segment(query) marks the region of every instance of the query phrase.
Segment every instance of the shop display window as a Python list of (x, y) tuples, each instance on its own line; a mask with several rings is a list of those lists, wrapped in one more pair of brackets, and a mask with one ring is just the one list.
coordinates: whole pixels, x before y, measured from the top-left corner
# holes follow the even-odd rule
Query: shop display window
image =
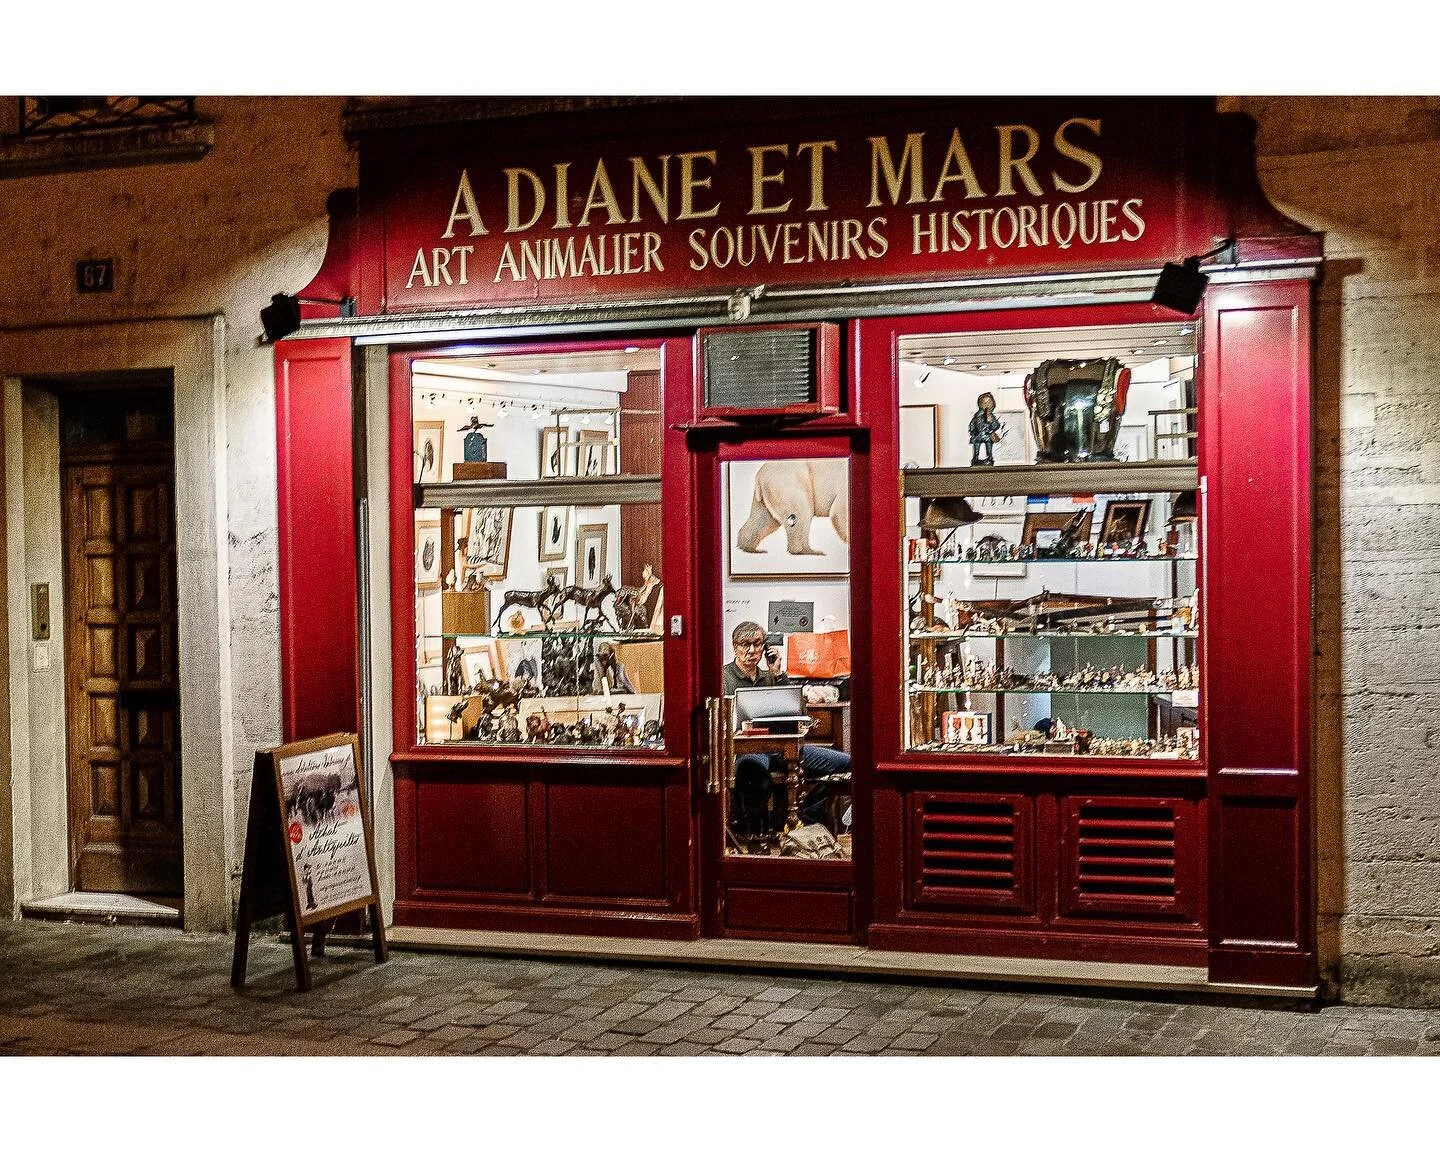
[(412, 367), (416, 672), (415, 735), (419, 744), (524, 745), (583, 749), (664, 747), (663, 580), (660, 498), (661, 419), (659, 350), (636, 349), (546, 354), (495, 354), (416, 361)]
[(1199, 756), (1201, 723), (1199, 642), (1202, 616), (1194, 330), (1190, 324), (1163, 324), (916, 336), (901, 339), (900, 442), (906, 530), (902, 558), (906, 579), (906, 748), (921, 752), (1191, 759)]

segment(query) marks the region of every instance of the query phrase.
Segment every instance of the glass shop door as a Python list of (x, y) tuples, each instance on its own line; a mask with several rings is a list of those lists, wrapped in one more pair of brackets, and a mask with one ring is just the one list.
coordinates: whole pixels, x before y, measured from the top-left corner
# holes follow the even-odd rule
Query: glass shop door
[(852, 567), (863, 572), (851, 526), (866, 522), (855, 517), (854, 484), (859, 462), (847, 438), (731, 439), (703, 452), (698, 462), (701, 568), (700, 629), (702, 714), (702, 906), (705, 931), (710, 935), (833, 942), (855, 939), (854, 874), (855, 815), (852, 762)]

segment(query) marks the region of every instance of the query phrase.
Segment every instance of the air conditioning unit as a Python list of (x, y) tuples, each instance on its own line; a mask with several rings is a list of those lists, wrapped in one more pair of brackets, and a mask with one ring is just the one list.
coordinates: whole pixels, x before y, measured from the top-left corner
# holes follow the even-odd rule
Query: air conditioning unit
[(836, 414), (841, 410), (839, 328), (831, 323), (763, 325), (701, 329), (697, 338), (696, 419), (735, 422), (782, 419), (801, 420)]

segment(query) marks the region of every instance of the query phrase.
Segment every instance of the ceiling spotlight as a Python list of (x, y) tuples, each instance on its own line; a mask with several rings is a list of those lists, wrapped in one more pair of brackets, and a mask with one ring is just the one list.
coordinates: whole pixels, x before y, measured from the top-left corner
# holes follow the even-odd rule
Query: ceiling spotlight
[(979, 363), (974, 365), (975, 370), (982, 370), (987, 369), (988, 365), (984, 363)]
[(629, 354), (633, 354), (638, 352), (640, 350), (638, 346), (631, 345), (624, 348), (625, 353)]
[(945, 356), (942, 362), (943, 365), (947, 366), (955, 362), (955, 357), (951, 356)]

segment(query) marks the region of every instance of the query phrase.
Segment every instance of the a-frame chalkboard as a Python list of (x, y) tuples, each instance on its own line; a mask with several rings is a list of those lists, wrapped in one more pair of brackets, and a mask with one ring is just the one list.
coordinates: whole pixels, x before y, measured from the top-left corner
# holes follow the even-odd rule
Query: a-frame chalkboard
[(370, 909), (375, 960), (383, 964), (387, 955), (368, 808), (356, 735), (339, 734), (257, 751), (252, 780), (231, 978), (232, 987), (244, 986), (251, 926), (256, 921), (282, 913), (290, 930), (297, 988), (308, 991), (311, 981), (303, 930), (313, 924), (312, 954), (323, 955), (325, 937), (336, 916)]

